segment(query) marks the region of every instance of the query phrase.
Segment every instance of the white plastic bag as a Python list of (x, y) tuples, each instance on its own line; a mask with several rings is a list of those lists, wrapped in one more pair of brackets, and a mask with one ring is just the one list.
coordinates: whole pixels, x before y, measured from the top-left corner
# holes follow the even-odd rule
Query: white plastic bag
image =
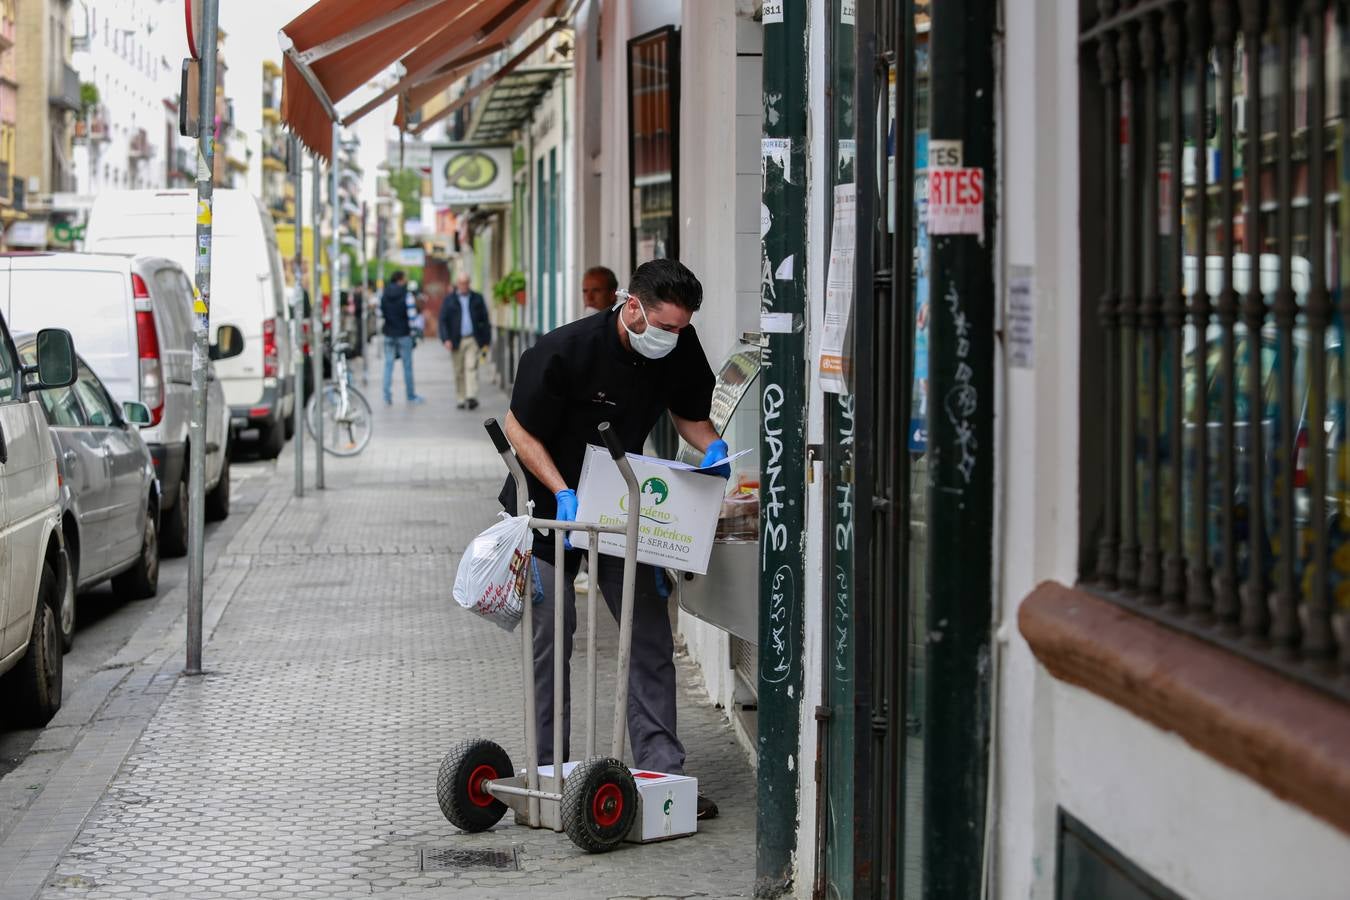
[(459, 605), (488, 619), (510, 632), (522, 618), (532, 541), (528, 516), (504, 517), (476, 537), (466, 549), (459, 564), (453, 589), (453, 596)]

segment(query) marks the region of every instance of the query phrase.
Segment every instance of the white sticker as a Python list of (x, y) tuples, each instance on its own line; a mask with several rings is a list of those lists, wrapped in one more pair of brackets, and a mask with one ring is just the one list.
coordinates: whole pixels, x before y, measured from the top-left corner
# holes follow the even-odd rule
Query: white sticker
[(840, 18), (841, 24), (848, 25), (855, 25), (856, 0), (842, 0), (840, 7)]
[(794, 274), (794, 256), (790, 255), (782, 261), (775, 272), (775, 279), (779, 281), (792, 281)]
[(787, 334), (794, 332), (794, 319), (793, 314), (783, 312), (777, 313), (761, 312), (761, 333), (768, 334)]
[(928, 175), (928, 230), (930, 235), (976, 235), (982, 243), (984, 235), (984, 197), (983, 168), (931, 168)]
[(773, 221), (771, 212), (765, 204), (761, 203), (761, 235), (762, 239), (768, 233)]
[(781, 23), (784, 21), (784, 0), (764, 0), (762, 11), (762, 24)]
[(1035, 353), (1035, 297), (1033, 268), (1029, 266), (1014, 265), (1010, 267), (1008, 285), (1007, 332), (1007, 349), (1010, 366), (1015, 368), (1034, 369)]
[(933, 168), (960, 168), (963, 164), (963, 140), (929, 140), (928, 149), (928, 167)]
[(792, 183), (790, 163), (791, 153), (791, 138), (762, 138), (762, 176), (767, 176), (767, 166), (770, 159), (782, 169), (784, 182)]

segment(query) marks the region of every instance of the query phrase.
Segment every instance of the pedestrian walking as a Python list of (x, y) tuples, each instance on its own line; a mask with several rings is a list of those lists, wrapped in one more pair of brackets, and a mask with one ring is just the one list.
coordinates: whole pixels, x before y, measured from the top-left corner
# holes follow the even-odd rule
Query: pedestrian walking
[(469, 276), (461, 272), (456, 281), (456, 289), (443, 300), (439, 318), (439, 336), (445, 347), (452, 353), (456, 390), (458, 399), (457, 408), (473, 410), (479, 407), (477, 369), (481, 355), (485, 355), (491, 340), (491, 329), (486, 302), (481, 294), (472, 290)]
[(617, 277), (612, 270), (604, 266), (593, 266), (584, 273), (582, 285), (582, 293), (584, 304), (584, 315), (591, 315), (608, 310), (615, 304), (618, 285)]
[(424, 398), (416, 394), (413, 370), (413, 345), (408, 309), (406, 277), (402, 271), (395, 271), (381, 296), (381, 311), (384, 318), (383, 331), (385, 346), (383, 382), (383, 394), (385, 405), (392, 405), (392, 382), (395, 358), (401, 358), (407, 399), (410, 404), (417, 405), (424, 402)]
[[(705, 453), (704, 466), (726, 458), (728, 448), (709, 421), (714, 376), (690, 320), (702, 303), (702, 287), (691, 271), (676, 261), (658, 258), (639, 267), (619, 301), (606, 313), (582, 318), (545, 335), (521, 357), (506, 423), (507, 435), (523, 463), (534, 517), (574, 521), (577, 511), (576, 489), (588, 443), (596, 440), (598, 424), (608, 421), (628, 451), (640, 452), (654, 424), (668, 411), (683, 439)], [(664, 570), (642, 565), (636, 574), (628, 710), (629, 736), (638, 768), (683, 775), (685, 750), (676, 730), (676, 681), (668, 603), (670, 591)], [(537, 535), (533, 546), (545, 597), (534, 615), (535, 690), (540, 764), (552, 764), (554, 612), (554, 565), (565, 565), (564, 710), (562, 760), (566, 760), (570, 726), (570, 659), (576, 622), (574, 578), (581, 561), (581, 551), (566, 551), (564, 560), (554, 560), (554, 539)], [(622, 604), (622, 559), (600, 555), (598, 572), (591, 573), (616, 621)], [(516, 489), (509, 477), (499, 499), (509, 512), (515, 513)], [(716, 816), (716, 803), (700, 795), (699, 818)]]

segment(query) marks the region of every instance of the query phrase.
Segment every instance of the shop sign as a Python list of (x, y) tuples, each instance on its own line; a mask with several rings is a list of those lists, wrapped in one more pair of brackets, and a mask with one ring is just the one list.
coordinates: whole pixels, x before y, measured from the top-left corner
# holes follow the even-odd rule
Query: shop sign
[(431, 155), (432, 181), (432, 201), (439, 206), (466, 207), (473, 206), (511, 204), (513, 196), (512, 157), (513, 147), (507, 145), (447, 145), (433, 148)]
[(984, 230), (984, 173), (981, 167), (932, 167), (928, 175), (928, 230), (930, 235), (976, 235), (983, 242)]
[(27, 221), (15, 221), (10, 225), (6, 234), (6, 242), (8, 246), (29, 249), (45, 249), (48, 245), (48, 223), (44, 220), (29, 220)]
[(395, 171), (402, 169), (430, 170), (432, 163), (432, 144), (424, 142), (405, 140), (401, 141), (388, 141), (386, 148), (386, 163), (389, 169)]

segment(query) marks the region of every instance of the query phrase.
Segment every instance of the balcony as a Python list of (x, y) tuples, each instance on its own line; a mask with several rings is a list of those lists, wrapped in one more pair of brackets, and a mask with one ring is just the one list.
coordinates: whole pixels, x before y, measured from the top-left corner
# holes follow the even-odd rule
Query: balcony
[(147, 159), (153, 155), (153, 149), (148, 138), (148, 134), (145, 129), (140, 129), (131, 135), (128, 144), (128, 155), (130, 160), (139, 161)]
[(10, 163), (7, 161), (0, 161), (0, 203), (9, 204), (12, 198), (12, 180)]
[(49, 102), (52, 106), (74, 112), (81, 110), (80, 83), (78, 72), (71, 66), (64, 63), (61, 67), (59, 76), (52, 85)]

